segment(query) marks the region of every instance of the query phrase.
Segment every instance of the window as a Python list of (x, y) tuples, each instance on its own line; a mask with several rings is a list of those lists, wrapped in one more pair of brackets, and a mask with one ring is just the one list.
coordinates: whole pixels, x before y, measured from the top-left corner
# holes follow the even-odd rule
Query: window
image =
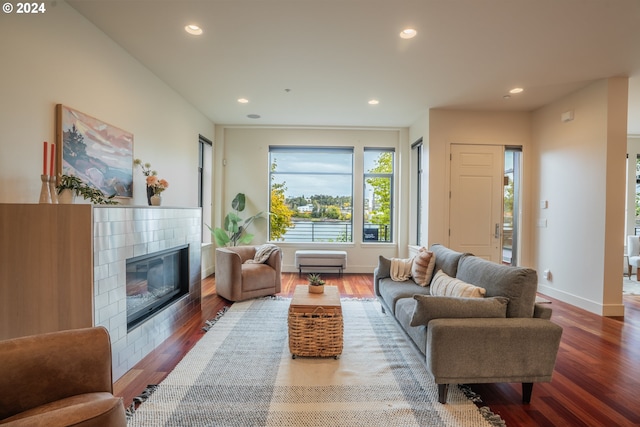
[(199, 153), (198, 176), (198, 206), (202, 208), (202, 243), (211, 243), (211, 233), (205, 224), (211, 223), (212, 211), (212, 203), (211, 199), (212, 195), (212, 142), (201, 135), (199, 137)]
[(269, 235), (271, 241), (304, 242), (352, 242), (352, 234), (353, 152), (353, 148), (324, 147), (293, 147), (271, 146), (269, 150), (270, 172), (270, 208)]
[(521, 147), (505, 147), (504, 170), (504, 175), (505, 179), (504, 186), (503, 217), (502, 252), (502, 260), (503, 264), (515, 266), (518, 265), (518, 255), (519, 223), (521, 175), (521, 158), (522, 152)]
[(422, 229), (423, 223), (422, 203), (423, 199), (422, 195), (423, 183), (423, 139), (421, 138), (411, 146), (412, 152), (412, 158), (414, 162), (412, 168), (412, 188), (414, 188), (414, 197), (411, 203), (412, 210), (415, 214), (415, 245), (420, 246), (422, 241), (423, 233)]
[(390, 149), (379, 149), (365, 148), (364, 155), (364, 197), (363, 242), (392, 242), (393, 189), (394, 157), (394, 151)]

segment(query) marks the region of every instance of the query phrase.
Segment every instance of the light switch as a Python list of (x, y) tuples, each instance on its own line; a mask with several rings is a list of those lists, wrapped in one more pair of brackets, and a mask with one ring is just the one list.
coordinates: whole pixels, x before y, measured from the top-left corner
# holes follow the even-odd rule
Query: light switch
[(540, 208), (543, 209), (547, 209), (548, 207), (548, 201), (546, 200), (541, 200), (540, 203)]

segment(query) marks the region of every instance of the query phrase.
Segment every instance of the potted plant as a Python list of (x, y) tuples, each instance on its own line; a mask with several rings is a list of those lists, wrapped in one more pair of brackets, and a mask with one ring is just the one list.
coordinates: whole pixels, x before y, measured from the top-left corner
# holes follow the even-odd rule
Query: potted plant
[(94, 204), (118, 204), (118, 202), (113, 199), (115, 194), (108, 197), (100, 190), (89, 186), (80, 178), (76, 176), (63, 174), (60, 178), (59, 182), (56, 187), (59, 203), (64, 204), (68, 204), (73, 203), (76, 196), (81, 196), (85, 199), (89, 200)]
[(262, 212), (243, 220), (238, 214), (245, 209), (246, 201), (245, 193), (238, 193), (232, 201), (232, 207), (235, 212), (231, 212), (226, 215), (224, 221), (224, 226), (213, 229), (207, 225), (213, 235), (218, 246), (235, 246), (249, 244), (253, 239), (254, 235), (246, 232), (249, 226), (256, 218), (264, 217), (264, 213)]
[(325, 281), (321, 279), (321, 278), (320, 274), (309, 274), (307, 277), (309, 286), (308, 289), (310, 293), (323, 293), (324, 289)]

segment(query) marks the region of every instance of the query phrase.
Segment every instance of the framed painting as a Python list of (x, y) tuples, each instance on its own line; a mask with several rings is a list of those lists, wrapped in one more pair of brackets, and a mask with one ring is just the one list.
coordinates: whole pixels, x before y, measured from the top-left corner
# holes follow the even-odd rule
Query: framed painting
[(133, 134), (108, 124), (59, 103), (56, 107), (57, 170), (63, 174), (77, 176), (89, 185), (101, 190), (106, 196), (112, 196), (129, 198), (133, 197)]

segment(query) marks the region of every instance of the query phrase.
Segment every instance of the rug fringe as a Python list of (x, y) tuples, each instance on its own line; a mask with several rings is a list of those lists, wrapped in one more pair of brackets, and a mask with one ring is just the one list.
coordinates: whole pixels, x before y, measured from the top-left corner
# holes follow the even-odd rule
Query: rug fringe
[(229, 310), (230, 306), (225, 306), (220, 310), (219, 310), (214, 318), (205, 321), (205, 325), (201, 328), (206, 332), (208, 332), (215, 323)]
[(137, 408), (144, 402), (157, 390), (158, 386), (157, 384), (152, 384), (154, 385), (149, 385), (145, 388), (141, 394), (133, 398), (131, 405), (127, 408), (125, 408), (125, 414), (128, 422), (133, 416)]
[(479, 411), (482, 415), (492, 426), (497, 427), (506, 427), (506, 423), (499, 415), (494, 413), (488, 406), (482, 406), (483, 402), (479, 394), (473, 392), (469, 386), (465, 384), (458, 384), (458, 388), (464, 393), (467, 398), (473, 402), (477, 406)]

